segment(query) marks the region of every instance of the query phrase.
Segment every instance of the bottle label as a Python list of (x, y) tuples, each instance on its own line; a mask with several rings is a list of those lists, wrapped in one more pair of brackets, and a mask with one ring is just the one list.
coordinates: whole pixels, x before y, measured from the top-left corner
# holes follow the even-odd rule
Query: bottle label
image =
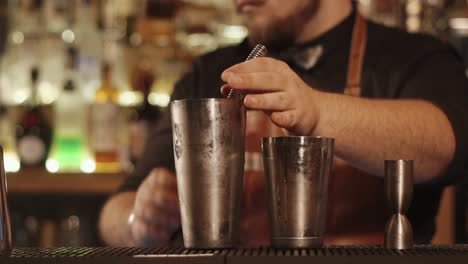
[(117, 151), (118, 147), (119, 117), (119, 106), (112, 102), (107, 102), (105, 103), (94, 104), (92, 108), (91, 118), (92, 122), (91, 141), (93, 148), (95, 152), (110, 152)]
[(43, 141), (37, 136), (33, 135), (28, 135), (21, 138), (18, 143), (18, 152), (20, 156), (21, 161), (29, 165), (36, 165), (40, 163), (44, 159), (45, 153), (45, 145)]

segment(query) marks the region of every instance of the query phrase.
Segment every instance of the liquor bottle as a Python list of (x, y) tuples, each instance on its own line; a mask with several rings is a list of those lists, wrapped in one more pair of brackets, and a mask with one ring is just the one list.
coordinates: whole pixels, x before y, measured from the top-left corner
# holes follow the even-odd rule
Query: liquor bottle
[(91, 108), (91, 114), (90, 119), (91, 121), (90, 140), (96, 164), (96, 172), (115, 172), (120, 170), (119, 157), (119, 139), (120, 113), (118, 102), (119, 90), (112, 84), (111, 68), (109, 64), (104, 64), (102, 70), (102, 78), (100, 87), (97, 89), (94, 103)]
[[(9, 30), (11, 25), (10, 26), (9, 16), (8, 12), (4, 12), (0, 13), (0, 55), (2, 55), (6, 49)], [(8, 10), (9, 6), (9, 5), (8, 1), (0, 1), (0, 10)]]
[(0, 144), (3, 148), (4, 154), (3, 152), (4, 158), (4, 168), (6, 172), (17, 172), (20, 168), (20, 164), (16, 149), (15, 139), (14, 132), (14, 128), (12, 124), (11, 119), (9, 115), (8, 110), (5, 106), (0, 104)]
[(35, 34), (41, 32), (42, 30), (43, 23), (41, 23), (42, 18), (41, 15), (41, 11), (43, 7), (43, 1), (39, 1), (21, 1), (11, 2), (12, 6), (15, 5), (15, 7), (10, 10), (14, 12), (12, 17), (13, 27), (22, 31), (25, 35), (31, 34)]
[(12, 210), (11, 215), (11, 220), (12, 230), (14, 230), (12, 240), (13, 238), (13, 244), (17, 247), (37, 247), (39, 239), (39, 222), (36, 216), (30, 215), (22, 210)]
[(17, 139), (17, 147), (22, 167), (44, 166), (50, 148), (52, 136), (52, 129), (48, 119), (46, 117), (37, 99), (38, 89), (39, 70), (37, 67), (33, 67), (31, 71), (31, 95), (26, 105), (26, 110), (17, 127), (16, 135)]
[(76, 172), (80, 170), (82, 162), (84, 161), (86, 156), (84, 135), (85, 121), (85, 115), (83, 111), (85, 104), (81, 96), (77, 91), (74, 81), (69, 79), (65, 83), (62, 92), (56, 101), (54, 114), (55, 120), (55, 129), (53, 142), (51, 152), (47, 161), (46, 166), (47, 170), (51, 172)]
[(74, 39), (79, 51), (77, 62), (78, 63), (77, 67), (80, 74), (80, 86), (87, 101), (91, 102), (94, 96), (95, 91), (99, 85), (100, 77), (100, 70), (102, 66), (103, 42), (102, 35), (99, 31), (97, 25), (97, 12), (96, 1), (90, 0), (79, 0), (76, 10), (76, 21), (73, 27)]
[(130, 160), (132, 164), (135, 164), (142, 154), (150, 130), (155, 121), (160, 117), (160, 109), (150, 104), (149, 97), (154, 80), (154, 76), (150, 71), (142, 69), (137, 69), (133, 83), (133, 85), (137, 91), (141, 92), (143, 96), (143, 103), (132, 109), (128, 124), (129, 142), (129, 148)]
[(43, 2), (42, 15), (44, 18), (44, 22), (46, 31), (50, 33), (58, 33), (62, 32), (67, 29), (69, 25), (71, 14), (71, 8), (69, 3), (65, 1), (47, 0)]
[(56, 101), (54, 114), (55, 120), (55, 132), (51, 151), (45, 167), (52, 172), (60, 171), (65, 172), (76, 172), (80, 170), (87, 157), (85, 134), (86, 128), (86, 115), (83, 109), (85, 109), (85, 101), (80, 92), (76, 86), (76, 49), (71, 46), (68, 50), (68, 56), (65, 82), (62, 92)]

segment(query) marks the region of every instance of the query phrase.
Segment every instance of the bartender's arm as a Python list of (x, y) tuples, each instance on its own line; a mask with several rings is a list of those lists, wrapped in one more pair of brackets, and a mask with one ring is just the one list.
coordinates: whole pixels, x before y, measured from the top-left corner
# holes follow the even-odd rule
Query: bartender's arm
[[(224, 71), (221, 77), (229, 87), (255, 93), (246, 96), (244, 103), (248, 108), (263, 110), (270, 114), (272, 121), (292, 134), (299, 135), (322, 136), (335, 138), (335, 153), (355, 166), (375, 175), (383, 176), (383, 159), (415, 159), (415, 182), (425, 182), (433, 180), (445, 172), (452, 160), (455, 152), (455, 136), (451, 124), (443, 111), (433, 104), (423, 100), (378, 100), (321, 92), (306, 85), (285, 63), (269, 58), (260, 58), (238, 64)], [(228, 87), (224, 86), (221, 92), (226, 93)]]

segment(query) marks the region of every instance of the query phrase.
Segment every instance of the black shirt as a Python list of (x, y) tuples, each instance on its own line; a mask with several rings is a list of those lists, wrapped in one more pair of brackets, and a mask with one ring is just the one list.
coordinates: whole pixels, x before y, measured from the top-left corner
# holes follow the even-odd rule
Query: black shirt
[[(444, 186), (465, 175), (467, 170), (468, 146), (468, 83), (464, 74), (464, 66), (451, 47), (430, 36), (418, 34), (410, 34), (401, 30), (368, 22), (368, 40), (365, 55), (362, 75), (361, 96), (368, 98), (407, 99), (424, 99), (438, 106), (447, 116), (455, 132), (456, 142), (456, 150), (455, 157), (446, 174), (435, 182), (416, 185), (411, 206), (407, 214), (413, 226), (416, 243), (429, 243), (435, 230), (435, 218), (439, 205), (441, 193)], [(308, 43), (292, 47), (285, 52), (296, 51), (315, 45), (322, 45), (323, 53), (314, 67), (307, 70), (290, 63), (291, 68), (307, 83), (316, 89), (330, 92), (343, 93), (345, 85), (350, 45), (355, 14), (353, 13), (334, 28)], [(216, 98), (221, 97), (219, 89), (223, 83), (219, 77), (223, 70), (244, 60), (251, 49), (245, 41), (239, 45), (220, 49), (200, 57), (194, 63), (191, 72), (184, 76), (176, 85), (172, 100), (187, 98)], [(170, 114), (168, 109), (150, 136), (143, 157), (137, 164), (136, 169), (118, 191), (136, 190), (146, 175), (155, 167), (162, 166), (175, 170), (172, 146), (172, 138)]]

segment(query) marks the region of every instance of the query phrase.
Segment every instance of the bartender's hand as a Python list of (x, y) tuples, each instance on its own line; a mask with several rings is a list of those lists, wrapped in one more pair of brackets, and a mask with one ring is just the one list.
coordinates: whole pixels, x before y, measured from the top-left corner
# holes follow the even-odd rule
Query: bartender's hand
[(311, 135), (317, 123), (319, 114), (318, 108), (315, 102), (321, 93), (313, 89), (303, 82), (286, 63), (272, 58), (257, 58), (233, 66), (227, 69), (222, 73), (221, 78), (227, 83), (221, 88), (221, 92), (226, 96), (231, 88), (237, 89), (249, 94), (245, 98), (244, 103), (246, 107), (253, 109), (262, 110), (269, 114), (272, 121), (277, 125), (287, 130), (289, 133), (297, 135)]
[(139, 246), (161, 246), (166, 245), (172, 235), (180, 225), (180, 217), (179, 204), (177, 190), (176, 175), (172, 172), (163, 168), (157, 168), (152, 170), (148, 176), (143, 182), (139, 188), (136, 195), (134, 208), (133, 212), (134, 216), (130, 223), (131, 234), (135, 244)]

